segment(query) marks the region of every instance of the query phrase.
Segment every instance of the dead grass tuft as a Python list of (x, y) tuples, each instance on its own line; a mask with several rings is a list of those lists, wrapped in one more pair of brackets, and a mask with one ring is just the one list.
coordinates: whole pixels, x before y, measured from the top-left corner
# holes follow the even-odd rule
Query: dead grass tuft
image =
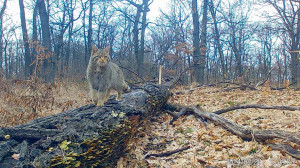
[(39, 79), (23, 80), (8, 80), (0, 77), (0, 127), (5, 127), (17, 125), (22, 124), (34, 119), (51, 115), (74, 108), (76, 108), (89, 103), (88, 88), (86, 82), (70, 82), (68, 81), (56, 82), (53, 84), (48, 84), (42, 83)]

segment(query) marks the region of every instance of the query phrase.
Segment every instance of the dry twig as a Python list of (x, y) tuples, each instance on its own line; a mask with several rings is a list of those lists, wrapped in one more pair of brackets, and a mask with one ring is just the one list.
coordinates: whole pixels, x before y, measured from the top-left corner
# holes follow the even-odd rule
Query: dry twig
[(161, 153), (155, 154), (149, 154), (145, 156), (145, 159), (152, 157), (150, 156), (158, 157), (162, 157), (169, 156), (173, 154), (181, 152), (190, 148), (190, 146), (186, 146), (186, 147), (174, 150)]

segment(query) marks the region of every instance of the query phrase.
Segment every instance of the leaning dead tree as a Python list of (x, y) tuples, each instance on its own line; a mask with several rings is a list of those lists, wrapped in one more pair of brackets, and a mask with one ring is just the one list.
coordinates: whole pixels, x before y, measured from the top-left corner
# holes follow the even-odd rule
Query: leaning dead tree
[(127, 145), (129, 144), (137, 129), (144, 120), (160, 111), (167, 101), (170, 95), (169, 89), (169, 85), (160, 85), (148, 84), (135, 89), (129, 93), (124, 94), (121, 101), (117, 101), (111, 98), (103, 107), (97, 107), (93, 105), (88, 105), (66, 112), (34, 120), (26, 124), (7, 128), (0, 128), (0, 167), (94, 167), (114, 167), (121, 156), (128, 150)]

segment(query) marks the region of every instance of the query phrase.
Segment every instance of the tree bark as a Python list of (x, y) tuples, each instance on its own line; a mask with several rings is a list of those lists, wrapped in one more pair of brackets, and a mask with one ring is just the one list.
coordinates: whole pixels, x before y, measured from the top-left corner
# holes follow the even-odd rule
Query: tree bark
[[(153, 115), (158, 115), (160, 109), (164, 106), (171, 95), (168, 90), (170, 85), (161, 85), (147, 84), (129, 93), (124, 93), (121, 101), (117, 101), (112, 97), (103, 107), (97, 107), (93, 105), (88, 105), (66, 112), (34, 120), (26, 124), (13, 127), (0, 129), (0, 148), (5, 150), (0, 150), (0, 167), (77, 167), (93, 167), (114, 167), (118, 159), (127, 151), (127, 146), (133, 138), (133, 136), (141, 124), (145, 120)], [(19, 154), (19, 160), (12, 159), (12, 154)], [(4, 140), (5, 135), (11, 137)]]
[[(291, 58), (292, 78), (292, 83), (297, 83), (299, 79), (299, 73), (300, 67), (299, 69), (300, 64), (300, 60), (299, 51), (296, 53), (291, 54)], [(295, 38), (295, 44), (292, 44), (296, 50), (299, 50), (299, 46), (300, 30), (300, 6), (298, 6), (297, 15), (296, 30)], [(300, 5), (300, 1), (296, 1), (298, 2), (298, 5)]]
[(231, 39), (232, 43), (231, 44), (233, 51), (236, 61), (236, 66), (235, 70), (237, 75), (237, 77), (242, 77), (243, 73), (242, 72), (242, 64), (240, 51), (238, 46), (239, 44), (240, 43), (236, 41), (237, 36), (236, 35), (236, 31), (234, 26), (232, 26), (232, 32)]
[(197, 0), (192, 0), (192, 8), (193, 26), (194, 27), (193, 34), (193, 46), (194, 50), (193, 53), (194, 65), (193, 70), (194, 68), (194, 74), (196, 82), (200, 83), (201, 82), (200, 71), (201, 67), (200, 50), (200, 34), (199, 21), (199, 17), (197, 4)]
[(147, 27), (146, 22), (146, 18), (148, 10), (149, 12), (148, 5), (148, 0), (143, 0), (143, 10), (142, 23), (141, 36), (140, 53), (139, 55), (138, 53), (138, 57), (137, 64), (138, 62), (137, 68), (138, 66), (137, 70), (139, 71), (137, 71), (139, 76), (143, 76), (144, 59), (144, 55), (145, 41), (145, 35), (146, 25)]
[[(297, 83), (298, 79), (297, 81), (298, 77), (298, 73), (299, 57), (299, 53), (292, 52), (291, 55), (291, 68), (290, 66), (291, 70), (291, 83)], [(299, 41), (298, 43), (293, 40), (292, 43), (291, 50), (294, 51), (298, 50)]]
[(49, 16), (46, 10), (45, 1), (43, 0), (39, 0), (37, 1), (39, 8), (39, 13), (41, 22), (42, 34), (42, 44), (44, 48), (45, 46), (45, 55), (43, 65), (43, 73), (44, 81), (48, 83), (53, 83), (54, 81), (55, 73), (54, 68), (55, 64), (52, 57), (51, 40), (50, 31), (49, 20)]
[(221, 44), (220, 40), (220, 36), (219, 29), (217, 25), (216, 15), (216, 11), (213, 3), (213, 0), (211, 0), (209, 7), (210, 9), (211, 14), (213, 21), (215, 32), (215, 38), (217, 43), (217, 47), (220, 58), (221, 65), (222, 71), (222, 76), (224, 80), (226, 76), (225, 62), (224, 59), (224, 55)]
[(87, 41), (86, 30), (86, 24), (85, 20), (86, 16), (87, 5), (86, 1), (85, 3), (81, 1), (81, 7), (83, 11), (82, 24), (83, 24), (82, 27), (83, 25), (82, 29), (83, 31), (82, 35), (83, 33), (84, 43), (85, 50), (84, 61), (85, 61), (84, 64), (86, 68), (89, 62), (89, 56), (91, 56), (87, 54), (89, 54)]
[(87, 43), (88, 49), (88, 53), (87, 51), (88, 55), (87, 54), (88, 58), (91, 56), (92, 42), (92, 26), (93, 22), (92, 24), (93, 12), (93, 0), (89, 0), (90, 4), (89, 11), (89, 22), (87, 42), (88, 44)]
[[(38, 44), (38, 40), (37, 25), (37, 20), (38, 10), (39, 6), (38, 8), (38, 3), (36, 3), (34, 9), (33, 13), (32, 26), (33, 31), (32, 36), (32, 41), (33, 45), (31, 53), (31, 57), (33, 60), (31, 61), (40, 61), (36, 58), (37, 54), (36, 49), (38, 45), (36, 44)], [(35, 62), (35, 67), (33, 66), (31, 66), (33, 74), (36, 76), (38, 75), (37, 72), (37, 66), (39, 63), (40, 62)]]
[(134, 49), (135, 57), (136, 57), (137, 69), (138, 74), (140, 77), (139, 73), (142, 73), (138, 71), (143, 68), (140, 66), (142, 66), (140, 62), (141, 61), (140, 59), (139, 42), (138, 36), (139, 32), (138, 26), (139, 24), (140, 16), (141, 18), (142, 7), (141, 5), (137, 5), (136, 8), (137, 8), (137, 12), (135, 18), (133, 32)]
[(19, 0), (20, 10), (21, 24), (23, 36), (24, 47), (25, 51), (25, 77), (31, 76), (33, 72), (31, 66), (33, 60), (30, 54), (29, 41), (29, 39), (27, 31), (26, 20), (23, 0)]
[(207, 40), (207, 16), (208, 4), (208, 0), (204, 0), (203, 9), (202, 26), (201, 34), (200, 39), (200, 60), (199, 81), (197, 81), (201, 84), (204, 84), (204, 72), (206, 61), (205, 57), (207, 49), (207, 44), (206, 46)]
[[(2, 69), (3, 53), (3, 43), (2, 39), (3, 35), (3, 19), (4, 13), (6, 8), (7, 0), (5, 0), (3, 3), (3, 5), (0, 11), (0, 70)], [(7, 67), (6, 68), (7, 70)]]

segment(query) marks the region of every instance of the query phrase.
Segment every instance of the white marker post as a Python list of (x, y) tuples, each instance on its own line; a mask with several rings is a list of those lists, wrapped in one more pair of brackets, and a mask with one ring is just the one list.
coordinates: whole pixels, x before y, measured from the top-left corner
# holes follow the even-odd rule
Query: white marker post
[(162, 74), (162, 65), (160, 65), (159, 68), (159, 79), (158, 84), (161, 84)]

